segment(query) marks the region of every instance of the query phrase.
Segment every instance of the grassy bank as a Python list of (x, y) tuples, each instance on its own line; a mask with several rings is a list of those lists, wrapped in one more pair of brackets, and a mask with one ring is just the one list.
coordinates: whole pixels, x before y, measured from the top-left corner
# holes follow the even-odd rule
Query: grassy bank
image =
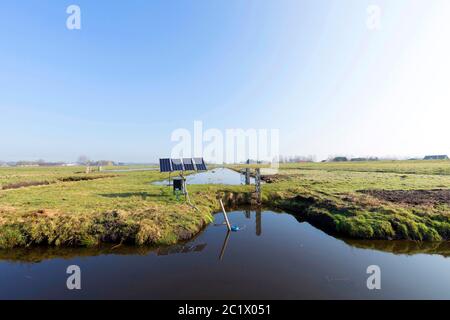
[[(449, 166), (449, 162), (429, 162), (411, 163), (407, 161), (403, 162), (370, 163), (358, 164), (354, 167), (350, 164), (324, 164), (309, 166), (307, 170), (303, 164), (286, 166), (280, 171), (280, 181), (270, 186), (270, 192), (265, 194), (265, 201), (275, 206), (301, 214), (302, 218), (329, 232), (350, 238), (363, 239), (404, 239), (426, 241), (450, 240), (450, 175), (436, 173), (438, 165), (444, 168)], [(411, 172), (411, 166), (416, 167), (418, 173)], [(441, 190), (432, 194), (427, 190)]]
[[(0, 247), (7, 248), (34, 245), (75, 246), (91, 246), (103, 242), (137, 244), (172, 244), (191, 237), (200, 231), (204, 226), (212, 221), (212, 212), (219, 209), (216, 194), (225, 188), (192, 186), (190, 190), (197, 209), (191, 207), (183, 201), (178, 201), (169, 187), (152, 185), (151, 182), (166, 179), (167, 175), (154, 171), (120, 172), (107, 176), (103, 173), (92, 173), (87, 180), (83, 168), (5, 168), (0, 170), (0, 181), (6, 185), (20, 181), (25, 187), (0, 190)], [(26, 181), (50, 181), (46, 184), (29, 186)]]
[[(56, 246), (90, 246), (104, 242), (138, 244), (172, 244), (193, 236), (212, 220), (212, 213), (219, 209), (217, 195), (226, 193), (240, 195), (250, 192), (252, 188), (241, 186), (190, 186), (191, 199), (197, 205), (195, 209), (173, 196), (170, 187), (151, 185), (152, 181), (166, 179), (167, 175), (154, 171), (99, 173), (85, 174), (83, 168), (0, 168), (0, 186), (19, 184), (19, 188), (7, 188), (0, 190), (0, 247), (7, 248), (41, 244)], [(294, 212), (301, 218), (329, 232), (354, 239), (406, 239), (428, 241), (450, 240), (450, 205), (444, 194), (423, 194), (421, 201), (417, 201), (419, 190), (450, 190), (450, 162), (406, 161), (402, 162), (297, 164), (283, 165), (275, 179), (263, 187), (263, 200), (265, 205), (277, 207)], [(45, 181), (49, 183), (39, 185), (27, 184), (36, 181)], [(433, 201), (428, 201), (426, 197), (434, 197)], [(244, 196), (239, 201), (246, 201)]]

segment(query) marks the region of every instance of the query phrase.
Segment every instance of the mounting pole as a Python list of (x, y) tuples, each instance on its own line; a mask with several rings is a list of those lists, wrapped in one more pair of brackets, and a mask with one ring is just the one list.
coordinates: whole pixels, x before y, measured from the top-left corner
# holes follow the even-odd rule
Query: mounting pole
[(231, 231), (231, 226), (227, 216), (227, 214), (224, 207), (222, 199), (219, 199), (221, 206), (224, 216), (228, 230)]
[(251, 169), (247, 168), (245, 170), (245, 183), (246, 185), (250, 185), (250, 170)]
[(256, 169), (255, 180), (255, 191), (257, 195), (258, 199), (258, 203), (260, 204), (262, 200), (261, 179), (261, 173), (260, 168), (258, 168)]

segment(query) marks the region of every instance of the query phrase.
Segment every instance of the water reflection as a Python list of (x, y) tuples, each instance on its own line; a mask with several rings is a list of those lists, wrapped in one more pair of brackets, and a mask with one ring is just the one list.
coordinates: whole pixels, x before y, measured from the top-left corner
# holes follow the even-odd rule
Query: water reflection
[(219, 260), (222, 260), (224, 256), (228, 243), (231, 233), (231, 232), (227, 230), (226, 234), (221, 250), (219, 257)]
[[(165, 256), (177, 254), (201, 253), (207, 246), (207, 242), (196, 243), (196, 239), (199, 235), (193, 239), (176, 245), (155, 247), (145, 246), (131, 246), (123, 245), (116, 247), (112, 245), (104, 245), (88, 248), (68, 248), (46, 247), (38, 247), (18, 248), (7, 250), (0, 250), (0, 261), (4, 261), (24, 263), (39, 263), (46, 260), (50, 260), (59, 258), (64, 259), (71, 259), (77, 257), (91, 257), (107, 255), (131, 255), (144, 256), (152, 254), (159, 256)], [(450, 242), (391, 241), (375, 240), (356, 240), (340, 238), (344, 243), (354, 248), (379, 251), (391, 253), (397, 255), (414, 255), (418, 254), (439, 255), (445, 257), (450, 257)], [(242, 224), (238, 224), (242, 231), (246, 226), (243, 221), (252, 220), (252, 212), (254, 215), (254, 234), (260, 238), (263, 234), (262, 222), (264, 214), (262, 209), (253, 209), (247, 208), (241, 211), (245, 220), (239, 220)], [(231, 232), (227, 230), (224, 222), (219, 221), (212, 226), (222, 227), (224, 236), (219, 255), (219, 260), (223, 260), (226, 252), (229, 240), (235, 232)], [(295, 217), (297, 224), (305, 223), (302, 219)], [(231, 224), (235, 225), (236, 219), (232, 219)], [(233, 213), (231, 217), (236, 217)], [(220, 219), (221, 215), (216, 216)]]
[(262, 232), (262, 209), (260, 208), (256, 208), (252, 209), (246, 209), (241, 212), (243, 212), (246, 219), (249, 220), (251, 219), (251, 213), (254, 212), (255, 212), (255, 228), (256, 232), (254, 233), (258, 236), (261, 236)]
[[(262, 235), (262, 212), (261, 208), (256, 208), (255, 210), (254, 208), (255, 214), (255, 228), (256, 232), (255, 233), (258, 237)], [(222, 260), (224, 256), (228, 243), (230, 237), (233, 232), (226, 230), (226, 233), (219, 257), (219, 260)], [(251, 214), (252, 210), (248, 209), (244, 210), (243, 209), (244, 216), (247, 220), (251, 220)], [(217, 226), (221, 226), (224, 224), (221, 224)]]
[(94, 257), (108, 255), (119, 255), (117, 256), (127, 255), (146, 256), (152, 254), (159, 256), (165, 256), (177, 254), (181, 254), (198, 253), (202, 251), (207, 247), (207, 243), (192, 244), (188, 243), (169, 246), (152, 247), (144, 246), (131, 246), (123, 245), (119, 246), (105, 245), (87, 248), (66, 248), (44, 247), (39, 247), (19, 248), (7, 250), (0, 250), (0, 261), (6, 261), (14, 263), (40, 263), (46, 260), (61, 259), (70, 259), (78, 257)]
[(157, 256), (164, 256), (172, 254), (176, 254), (183, 253), (183, 254), (203, 251), (207, 245), (206, 243), (201, 243), (203, 244), (191, 245), (177, 245), (169, 247), (158, 248), (156, 251)]
[[(193, 239), (173, 246), (157, 247), (134, 247), (122, 246), (112, 249), (112, 245), (93, 248), (26, 248), (0, 251), (0, 299), (8, 298), (31, 299), (63, 298), (200, 299), (336, 299), (346, 298), (367, 299), (450, 298), (448, 287), (450, 280), (450, 259), (444, 258), (450, 255), (450, 243), (423, 243), (407, 241), (358, 241), (334, 238), (306, 223), (302, 223), (290, 214), (270, 211), (246, 209), (229, 213), (230, 223), (241, 228), (239, 232), (228, 232), (222, 214), (215, 215), (215, 221)], [(83, 271), (83, 291), (70, 293), (65, 286), (67, 265), (78, 264)], [(383, 291), (371, 291), (367, 289), (367, 267), (374, 264), (382, 267)]]
[(257, 236), (261, 236), (262, 232), (262, 218), (261, 211), (260, 209), (256, 211), (256, 217), (255, 221), (256, 227), (256, 234)]
[(350, 246), (363, 249), (374, 250), (392, 253), (396, 255), (411, 255), (422, 254), (439, 255), (445, 257), (450, 257), (450, 241), (442, 242), (430, 242), (408, 241), (389, 241), (379, 240), (375, 241), (363, 240), (354, 240), (344, 239), (343, 241)]
[[(244, 175), (241, 174), (233, 170), (226, 168), (218, 168), (204, 172), (196, 173), (186, 176), (187, 183), (192, 185), (201, 184), (210, 184), (233, 185), (244, 185), (245, 183)], [(169, 180), (165, 180), (151, 183), (154, 185), (159, 185), (166, 186), (169, 184)], [(254, 178), (250, 178), (250, 183), (253, 184), (255, 183)]]

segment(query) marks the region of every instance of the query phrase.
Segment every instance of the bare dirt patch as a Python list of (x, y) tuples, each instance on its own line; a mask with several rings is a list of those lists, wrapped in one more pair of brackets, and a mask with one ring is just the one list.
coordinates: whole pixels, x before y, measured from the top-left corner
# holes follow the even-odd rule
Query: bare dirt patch
[(446, 204), (450, 204), (450, 190), (446, 189), (444, 190), (364, 190), (359, 192), (361, 192), (381, 200), (397, 203), (412, 205), (431, 205)]
[(287, 179), (285, 178), (287, 177), (277, 174), (273, 174), (275, 175), (262, 175), (260, 179), (266, 183), (274, 183), (279, 182)]
[(41, 209), (39, 210), (38, 210), (29, 214), (25, 215), (25, 217), (46, 217), (48, 218), (58, 216), (62, 214), (57, 210), (47, 209)]
[(25, 181), (21, 182), (13, 183), (2, 186), (2, 190), (18, 189), (21, 188), (35, 186), (49, 185), (51, 183), (47, 181)]
[(69, 182), (90, 181), (100, 179), (110, 178), (117, 177), (114, 175), (100, 175), (96, 176), (74, 176), (59, 178), (53, 181), (25, 181), (14, 183), (7, 184), (2, 186), (0, 186), (0, 190), (6, 190), (17, 189), (26, 187), (39, 186), (54, 184), (58, 182)]

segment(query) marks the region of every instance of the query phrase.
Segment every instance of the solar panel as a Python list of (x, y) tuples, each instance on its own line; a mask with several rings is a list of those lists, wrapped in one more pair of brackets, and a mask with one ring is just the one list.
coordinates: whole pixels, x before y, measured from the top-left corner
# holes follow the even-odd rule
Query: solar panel
[(206, 171), (207, 169), (206, 165), (203, 158), (195, 158), (193, 159), (197, 170), (200, 171)]
[(182, 162), (181, 159), (172, 159), (172, 167), (173, 171), (184, 171), (184, 167)]
[(185, 158), (183, 159), (184, 169), (187, 171), (195, 171), (195, 167), (192, 159), (190, 158)]
[(159, 160), (160, 162), (160, 172), (186, 171), (207, 171), (207, 168), (203, 158), (193, 158), (174, 159), (164, 158)]
[(171, 159), (160, 159), (160, 172), (172, 172)]

